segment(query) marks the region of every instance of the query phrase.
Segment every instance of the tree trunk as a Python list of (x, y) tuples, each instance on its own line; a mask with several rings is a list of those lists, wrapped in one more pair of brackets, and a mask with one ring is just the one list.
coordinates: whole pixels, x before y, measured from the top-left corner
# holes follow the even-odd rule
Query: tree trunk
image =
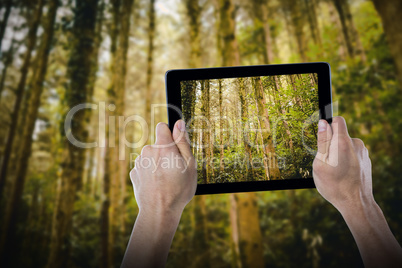
[(391, 54), (393, 57), (395, 64), (400, 87), (402, 90), (402, 19), (401, 15), (402, 9), (402, 2), (398, 0), (389, 0), (387, 1), (373, 0), (376, 9), (380, 16), (381, 17), (385, 35), (390, 49)]
[(202, 142), (201, 147), (202, 145), (203, 159), (203, 167), (204, 183), (210, 183), (211, 177), (210, 162), (210, 147), (209, 149), (210, 141), (210, 126), (209, 122), (210, 116), (210, 109), (209, 105), (210, 99), (210, 93), (209, 80), (201, 81), (201, 95), (202, 100), (201, 113), (203, 117), (202, 122), (203, 120), (202, 137)]
[[(73, 39), (71, 43), (72, 47), (68, 64), (67, 71), (70, 81), (66, 90), (66, 100), (67, 104), (70, 109), (79, 104), (87, 102), (89, 97), (88, 94), (91, 90), (89, 87), (91, 79), (91, 69), (93, 65), (94, 55), (94, 46), (96, 17), (98, 4), (98, 0), (94, 0), (82, 1), (76, 0), (75, 18), (72, 33)], [(76, 194), (76, 189), (82, 175), (85, 158), (85, 150), (68, 141), (66, 136), (63, 141), (65, 146), (64, 157), (62, 164), (62, 170), (59, 181), (53, 217), (50, 247), (50, 251), (47, 264), (48, 268), (60, 267), (62, 264), (65, 243), (68, 237), (72, 224), (72, 216)], [(76, 139), (85, 143), (88, 137), (86, 117), (87, 108), (75, 115), (71, 127), (67, 132), (71, 131)]]
[(193, 249), (196, 255), (194, 259), (195, 261), (194, 266), (201, 268), (208, 267), (212, 267), (211, 263), (210, 250), (208, 246), (209, 239), (210, 241), (208, 228), (207, 224), (205, 200), (206, 198), (205, 194), (200, 196), (195, 196), (193, 200), (194, 200), (194, 220), (195, 224), (194, 233), (194, 247)]
[(264, 91), (260, 76), (256, 78), (252, 78), (254, 79), (254, 89), (255, 97), (257, 101), (257, 107), (258, 117), (259, 123), (263, 132), (262, 131), (263, 143), (263, 148), (265, 156), (268, 161), (269, 175), (268, 180), (275, 180), (280, 179), (280, 172), (278, 166), (277, 158), (274, 145), (273, 140), (268, 112), (266, 108), (265, 109), (266, 105)]
[(101, 267), (105, 268), (111, 266), (112, 260), (111, 243), (113, 234), (110, 222), (111, 217), (114, 216), (114, 210), (110, 208), (112, 203), (115, 204), (116, 196), (116, 181), (117, 173), (113, 164), (115, 164), (117, 159), (116, 142), (116, 123), (115, 116), (112, 116), (112, 113), (116, 107), (116, 80), (117, 50), (120, 26), (120, 18), (121, 0), (111, 0), (112, 10), (112, 20), (113, 22), (110, 27), (110, 34), (111, 44), (110, 48), (111, 56), (111, 61), (110, 70), (112, 74), (111, 81), (107, 91), (109, 107), (105, 120), (105, 129), (106, 133), (105, 138), (105, 148), (104, 167), (102, 197), (100, 226), (101, 238)]
[(237, 211), (238, 219), (237, 217), (239, 232), (240, 256), (242, 267), (264, 267), (263, 249), (262, 242), (262, 236), (260, 228), (259, 217), (254, 215), (258, 215), (258, 211), (257, 198), (255, 194), (256, 193), (248, 194), (242, 193), (244, 194), (236, 194), (235, 197), (237, 205)]
[(21, 67), (21, 76), (18, 84), (16, 90), (16, 98), (11, 118), (12, 119), (4, 151), (4, 156), (1, 169), (0, 178), (0, 196), (2, 196), (7, 174), (11, 153), (13, 146), (14, 139), (16, 135), (16, 130), (18, 126), (18, 121), (25, 89), (26, 81), (28, 74), (29, 68), (31, 61), (32, 52), (35, 47), (37, 37), (36, 33), (41, 19), (44, 0), (39, 0), (34, 16), (31, 26), (28, 33), (27, 40), (26, 52), (24, 56), (23, 63)]
[(249, 115), (248, 114), (248, 105), (246, 101), (246, 94), (247, 96), (246, 88), (244, 82), (246, 78), (238, 78), (238, 92), (240, 104), (241, 118), (241, 127), (243, 144), (245, 149), (245, 155), (246, 163), (245, 165), (247, 177), (245, 179), (243, 176), (243, 180), (248, 181), (251, 177), (249, 173), (251, 172), (252, 173), (254, 179), (254, 170), (249, 168), (250, 165), (252, 160), (252, 156), (251, 147), (249, 143), (249, 136), (248, 129), (246, 126), (248, 122)]
[(190, 28), (190, 45), (191, 51), (189, 59), (189, 68), (201, 68), (201, 63), (200, 30), (200, 16), (201, 8), (197, 0), (186, 0), (185, 2), (187, 14), (190, 22), (189, 24)]
[[(183, 115), (184, 119), (187, 124), (187, 126), (191, 129), (193, 125), (192, 121), (192, 117), (194, 116), (195, 101), (196, 83), (193, 81), (183, 81), (181, 87), (181, 94), (183, 106), (187, 108), (183, 110)], [(192, 131), (189, 132), (190, 144), (192, 145), (194, 142), (194, 136)]]
[(236, 40), (235, 33), (235, 10), (234, 6), (230, 0), (219, 0), (219, 32), (221, 33), (222, 45), (221, 51), (222, 63), (223, 66), (233, 66), (240, 65), (240, 56), (238, 48), (238, 44)]
[(339, 16), (341, 23), (342, 30), (347, 48), (349, 56), (353, 59), (358, 55), (359, 55), (362, 62), (366, 62), (366, 55), (363, 47), (361, 43), (359, 35), (354, 24), (349, 5), (347, 0), (333, 0)]
[(219, 132), (220, 136), (220, 172), (223, 172), (224, 168), (224, 159), (223, 161), (224, 155), (224, 148), (223, 131), (224, 127), (223, 122), (222, 116), (223, 118), (222, 92), (222, 79), (219, 79), (218, 82), (218, 86), (219, 104), (219, 112), (220, 122), (219, 124), (220, 128)]
[[(116, 106), (116, 114), (123, 116), (125, 115), (125, 93), (126, 85), (127, 63), (127, 57), (129, 46), (130, 25), (131, 26), (130, 20), (132, 13), (134, 0), (123, 0), (122, 4), (121, 21), (121, 26), (119, 40), (119, 45), (117, 53), (117, 62), (116, 71), (118, 76), (116, 78), (116, 95), (117, 99)], [(126, 146), (124, 142), (125, 134), (124, 124), (120, 121), (118, 135), (116, 135), (116, 143), (119, 147), (118, 156), (116, 160), (119, 168), (119, 172), (116, 177), (116, 180), (119, 180), (120, 189), (116, 189), (120, 192), (119, 198), (115, 203), (117, 215), (121, 215), (120, 217), (116, 216), (120, 221), (117, 220), (113, 221), (115, 230), (120, 229), (121, 234), (124, 230), (125, 211), (126, 183), (128, 178), (126, 154)], [(113, 243), (111, 243), (111, 250), (113, 247)], [(114, 253), (110, 256), (113, 257)], [(114, 258), (111, 259), (113, 262)]]
[[(289, 143), (288, 141), (289, 148), (292, 152), (293, 148), (293, 141), (290, 130), (289, 125), (286, 118), (284, 118), (283, 121), (286, 133), (288, 137)], [(277, 95), (280, 90), (282, 89), (282, 85), (280, 79), (281, 78), (277, 76), (273, 76), (274, 84), (274, 88), (275, 90), (274, 95)], [(280, 111), (279, 111), (284, 117), (286, 116), (286, 112), (279, 98), (277, 100), (280, 107)]]
[(257, 0), (253, 0), (252, 2), (253, 6), (253, 14), (261, 24), (263, 27), (262, 38), (262, 42), (265, 44), (261, 47), (263, 48), (263, 52), (264, 64), (271, 64), (273, 61), (273, 45), (270, 27), (269, 23), (268, 4), (266, 1)]
[[(338, 30), (343, 32), (342, 29), (342, 24), (341, 24), (339, 16), (336, 15), (336, 13), (334, 5), (329, 2), (328, 7), (330, 18), (331, 23), (335, 25)], [(339, 55), (341, 60), (346, 60), (346, 55), (348, 50), (345, 38), (342, 38), (342, 34), (338, 34), (337, 36), (337, 40), (340, 46), (339, 47)]]
[(350, 32), (349, 36), (352, 37), (352, 43), (355, 55), (359, 55), (360, 56), (360, 60), (364, 63), (367, 61), (366, 54), (363, 47), (361, 42), (359, 33), (357, 32), (350, 9), (349, 3), (345, 0), (339, 0), (343, 2), (343, 5), (344, 9), (349, 32)]
[(300, 4), (298, 0), (289, 0), (288, 2), (288, 6), (290, 10), (291, 20), (295, 35), (299, 54), (303, 62), (307, 62), (306, 47), (306, 43), (303, 29), (304, 23), (302, 12), (300, 6)]
[[(108, 144), (106, 148), (104, 183), (107, 187), (104, 186), (104, 201), (102, 205), (102, 214), (101, 227), (103, 234), (102, 239), (102, 267), (109, 267), (113, 265), (114, 261), (114, 249), (117, 242), (117, 236), (121, 230), (120, 226), (124, 218), (117, 216), (124, 212), (124, 200), (125, 196), (122, 190), (125, 189), (125, 180), (127, 176), (126, 168), (125, 153), (125, 145), (121, 141), (124, 137), (124, 131), (122, 122), (118, 123), (118, 128), (116, 133), (116, 121), (112, 122), (109, 122), (106, 136), (109, 142), (113, 139), (112, 144)], [(115, 116), (124, 116), (125, 85), (127, 69), (127, 62), (128, 42), (130, 27), (130, 19), (134, 0), (113, 1), (113, 18), (116, 24), (112, 30), (112, 55), (114, 56), (112, 60), (112, 81), (108, 91), (108, 102), (113, 105)], [(108, 221), (102, 217), (109, 217)], [(106, 229), (108, 234), (103, 233)]]
[[(230, 211), (231, 235), (232, 239), (231, 243), (232, 261), (233, 267), (239, 267), (243, 265), (245, 267), (263, 267), (263, 254), (259, 254), (260, 251), (253, 255), (255, 263), (250, 264), (245, 260), (240, 257), (240, 253), (248, 253), (245, 247), (248, 243), (244, 243), (240, 244), (239, 241), (248, 241), (262, 246), (262, 240), (261, 235), (257, 237), (251, 237), (247, 236), (247, 232), (254, 233), (260, 232), (259, 217), (258, 213), (249, 214), (247, 218), (243, 218), (244, 223), (240, 225), (238, 221), (241, 215), (239, 214), (238, 205), (236, 198), (239, 194), (230, 194)], [(240, 56), (235, 36), (235, 11), (231, 0), (219, 0), (219, 27), (218, 31), (222, 34), (222, 48), (221, 52), (223, 65), (226, 66), (240, 65)], [(255, 200), (255, 193), (244, 194), (243, 198), (250, 201)], [(257, 206), (256, 202), (249, 202), (253, 206)], [(255, 239), (253, 242), (249, 239)]]
[[(146, 87), (145, 98), (146, 102), (145, 107), (145, 119), (150, 130), (151, 126), (151, 110), (152, 94), (153, 92), (151, 88), (151, 84), (153, 75), (153, 58), (154, 48), (155, 26), (155, 0), (149, 0), (149, 13), (148, 38), (148, 51), (147, 62), (146, 83)], [(151, 133), (153, 132), (148, 132)]]
[(13, 0), (6, 0), (5, 5), (5, 11), (3, 17), (3, 19), (0, 24), (0, 52), (2, 48), (2, 43), (5, 31), (10, 13), (11, 13), (11, 9), (13, 4)]
[(305, 2), (305, 7), (308, 19), (311, 35), (314, 42), (319, 48), (320, 52), (321, 50), (322, 42), (319, 28), (318, 23), (316, 9), (316, 5), (315, 0), (304, 0)]

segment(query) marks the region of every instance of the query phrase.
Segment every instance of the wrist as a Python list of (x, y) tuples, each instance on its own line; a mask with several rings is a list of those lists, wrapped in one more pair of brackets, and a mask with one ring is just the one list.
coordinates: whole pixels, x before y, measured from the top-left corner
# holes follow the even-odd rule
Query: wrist
[(150, 225), (155, 230), (167, 230), (176, 229), (181, 217), (182, 210), (177, 209), (155, 208), (140, 208), (136, 221), (145, 222)]
[(368, 196), (360, 194), (355, 200), (347, 202), (342, 203), (342, 204), (336, 207), (341, 214), (346, 222), (356, 221), (356, 222), (360, 221), (365, 221), (374, 216), (382, 213), (372, 195)]

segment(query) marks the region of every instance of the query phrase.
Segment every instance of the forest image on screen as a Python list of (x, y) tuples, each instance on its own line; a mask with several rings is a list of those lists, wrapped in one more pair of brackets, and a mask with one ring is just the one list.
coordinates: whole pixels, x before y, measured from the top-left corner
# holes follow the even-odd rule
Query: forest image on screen
[(293, 75), (285, 75), (182, 81), (181, 86), (182, 112), (188, 128), (192, 150), (197, 161), (198, 183), (202, 184), (289, 179), (312, 177), (312, 164), (316, 148), (317, 132), (317, 123), (319, 118), (318, 91), (318, 79), (317, 74), (297, 74)]

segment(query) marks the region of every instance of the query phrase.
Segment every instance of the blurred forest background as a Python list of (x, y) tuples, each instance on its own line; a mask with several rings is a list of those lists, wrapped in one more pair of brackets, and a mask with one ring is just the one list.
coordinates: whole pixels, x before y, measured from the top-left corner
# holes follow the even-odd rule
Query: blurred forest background
[[(402, 241), (401, 141), (398, 137), (402, 130), (401, 108), (402, 60), (402, 2), (398, 0), (379, 1), (345, 0), (198, 0), (75, 0), (1, 0), (0, 5), (1, 74), (0, 79), (0, 141), (0, 174), (1, 218), (0, 259), (3, 267), (119, 267), (138, 211), (128, 176), (130, 158), (120, 162), (116, 146), (123, 137), (116, 135), (118, 119), (112, 116), (140, 114), (149, 123), (166, 120), (165, 107), (155, 111), (156, 120), (151, 121), (151, 103), (164, 103), (164, 72), (171, 68), (206, 67), (316, 61), (326, 61), (331, 63), (334, 99), (338, 102), (338, 113), (346, 118), (351, 136), (360, 138), (367, 144), (373, 164), (374, 194), (398, 240)], [(228, 195), (196, 196), (185, 209), (169, 255), (167, 267), (347, 267), (362, 265), (357, 248), (350, 233), (338, 212), (318, 195), (316, 189)], [(85, 102), (97, 104), (98, 109), (85, 109), (74, 116), (71, 131), (78, 140), (94, 142), (100, 134), (109, 143), (88, 149), (80, 149), (67, 141), (63, 126), (66, 113), (74, 106)], [(138, 141), (146, 130), (138, 122), (127, 125), (127, 140)], [(106, 132), (101, 132), (100, 110), (107, 105)]]
[(198, 183), (202, 184), (287, 179), (312, 177), (312, 165), (317, 144), (317, 122), (319, 118), (318, 91), (318, 78), (316, 73), (304, 74), (268, 76), (185, 81), (181, 81), (181, 92), (183, 117), (189, 128), (189, 137), (193, 153), (197, 161)]

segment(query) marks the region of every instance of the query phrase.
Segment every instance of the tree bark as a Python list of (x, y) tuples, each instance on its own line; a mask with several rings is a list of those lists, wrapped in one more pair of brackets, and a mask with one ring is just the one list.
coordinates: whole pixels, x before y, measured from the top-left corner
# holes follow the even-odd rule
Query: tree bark
[(233, 66), (240, 65), (240, 55), (238, 49), (238, 44), (236, 40), (235, 33), (235, 9), (232, 0), (219, 0), (219, 32), (221, 33), (222, 45), (221, 51), (222, 63), (223, 66)]
[(252, 158), (251, 147), (249, 143), (249, 135), (247, 125), (249, 116), (248, 111), (248, 105), (246, 101), (246, 94), (247, 96), (246, 88), (244, 83), (246, 78), (238, 78), (238, 92), (240, 104), (241, 118), (241, 124), (242, 136), (243, 144), (245, 149), (245, 153), (246, 165), (245, 165), (247, 177), (245, 179), (243, 176), (243, 180), (248, 181), (251, 177), (249, 173), (251, 172), (254, 177), (254, 170), (249, 168), (250, 164), (251, 164)]
[(149, 128), (151, 128), (151, 110), (152, 94), (153, 92), (151, 88), (151, 84), (153, 75), (153, 58), (154, 48), (155, 26), (155, 0), (149, 0), (149, 9), (148, 13), (149, 18), (148, 33), (148, 46), (146, 80), (146, 87), (145, 98), (146, 102), (145, 107), (145, 119)]
[(390, 49), (391, 54), (393, 57), (395, 64), (400, 87), (402, 90), (402, 18), (401, 14), (402, 10), (402, 2), (397, 0), (379, 1), (381, 0), (373, 0), (375, 7), (381, 18), (384, 30), (385, 35)]
[(105, 124), (105, 129), (106, 133), (105, 138), (105, 149), (103, 182), (101, 211), (100, 220), (101, 244), (101, 262), (100, 266), (104, 268), (111, 266), (112, 259), (111, 244), (112, 239), (110, 235), (113, 235), (110, 220), (114, 213), (111, 208), (111, 203), (115, 204), (116, 196), (116, 181), (117, 173), (112, 163), (115, 164), (117, 151), (116, 150), (116, 131), (115, 126), (116, 122), (115, 117), (111, 115), (114, 110), (109, 108), (116, 108), (116, 80), (117, 50), (120, 26), (120, 18), (121, 0), (111, 0), (112, 23), (110, 26), (110, 31), (111, 47), (110, 45), (111, 61), (110, 70), (112, 74), (111, 81), (107, 91), (108, 101), (109, 105), (106, 113)]
[(200, 196), (195, 196), (193, 200), (194, 200), (194, 220), (195, 224), (194, 233), (194, 251), (196, 255), (194, 259), (197, 260), (194, 266), (201, 268), (208, 267), (212, 267), (211, 262), (210, 251), (208, 245), (209, 239), (210, 241), (209, 234), (206, 216), (207, 212), (206, 211), (207, 209), (205, 203), (206, 195), (202, 195)]
[[(286, 118), (285, 119), (284, 117), (283, 121), (286, 133), (288, 137), (288, 142), (289, 148), (292, 152), (293, 148), (293, 141), (289, 127), (289, 125)], [(281, 78), (277, 76), (273, 76), (274, 88), (275, 92), (274, 93), (276, 96), (281, 88), (282, 90), (282, 85), (280, 79)], [(282, 103), (278, 97), (277, 100), (280, 107), (280, 111), (279, 112), (285, 117), (286, 115), (286, 111)]]
[(39, 0), (36, 11), (35, 11), (32, 23), (28, 33), (27, 40), (27, 48), (21, 68), (21, 76), (18, 84), (16, 90), (16, 98), (11, 118), (12, 119), (4, 151), (4, 156), (1, 169), (0, 178), (0, 196), (2, 196), (7, 175), (8, 168), (11, 155), (11, 151), (13, 147), (14, 139), (16, 135), (16, 130), (18, 126), (18, 121), (25, 89), (26, 82), (31, 61), (32, 53), (34, 49), (36, 44), (37, 34), (37, 30), (41, 19), (44, 0)]
[[(101, 229), (103, 234), (102, 241), (102, 267), (110, 267), (114, 262), (114, 250), (117, 236), (121, 230), (118, 223), (121, 225), (124, 218), (117, 216), (124, 212), (124, 202), (125, 180), (127, 176), (125, 159), (126, 155), (124, 146), (120, 146), (121, 141), (124, 137), (124, 132), (123, 125), (119, 123), (116, 134), (115, 120), (114, 124), (109, 122), (106, 136), (107, 140), (113, 139), (112, 144), (108, 144), (106, 148), (104, 183), (103, 196), (104, 194), (104, 201), (102, 205), (102, 212)], [(112, 46), (111, 48), (113, 57), (112, 62), (112, 81), (108, 91), (108, 102), (113, 105), (115, 116), (124, 116), (125, 85), (127, 69), (127, 55), (129, 44), (130, 19), (134, 0), (113, 1), (113, 18), (116, 24), (112, 27)], [(108, 233), (104, 233), (107, 229)], [(108, 219), (103, 218), (108, 216)]]
[[(67, 104), (70, 109), (79, 104), (87, 102), (89, 97), (88, 93), (92, 91), (89, 87), (91, 79), (91, 69), (93, 65), (94, 55), (94, 50), (95, 28), (98, 4), (98, 0), (94, 0), (82, 1), (76, 0), (76, 5), (74, 23), (72, 31), (73, 39), (71, 43), (72, 47), (68, 64), (67, 71), (70, 81), (66, 89), (66, 100)], [(50, 251), (47, 264), (48, 268), (60, 267), (62, 264), (65, 243), (72, 225), (72, 216), (76, 194), (77, 185), (81, 179), (85, 157), (85, 150), (68, 141), (66, 136), (63, 140), (65, 146), (64, 157), (62, 161), (62, 171), (59, 180), (58, 188), (54, 210), (50, 246)], [(86, 142), (88, 137), (86, 117), (86, 109), (75, 114), (70, 130), (76, 139), (82, 142)]]
[(210, 156), (210, 130), (211, 132), (210, 125), (210, 109), (209, 105), (210, 99), (210, 93), (209, 80), (202, 80), (201, 83), (201, 95), (202, 100), (201, 113), (203, 117), (202, 139), (202, 143), (203, 161), (204, 161), (203, 166), (204, 183), (211, 183)]
[(305, 2), (305, 7), (308, 19), (311, 35), (314, 42), (318, 47), (319, 45), (320, 52), (321, 50), (322, 43), (320, 31), (318, 24), (316, 9), (316, 5), (315, 0), (304, 0)]
[(262, 237), (260, 226), (259, 218), (254, 215), (258, 215), (258, 211), (257, 198), (255, 193), (251, 194), (246, 194), (236, 194), (235, 197), (237, 205), (238, 223), (239, 233), (240, 255), (242, 267), (264, 267), (263, 249), (261, 237)]
[(271, 64), (273, 61), (274, 56), (273, 49), (273, 45), (270, 27), (269, 22), (269, 20), (268, 1), (254, 0), (252, 2), (254, 15), (257, 19), (259, 23), (263, 26), (262, 37), (262, 42), (265, 44), (262, 46), (263, 50), (263, 54), (264, 64)]
[(222, 94), (222, 79), (219, 79), (218, 81), (218, 85), (219, 105), (219, 115), (220, 119), (219, 124), (220, 128), (219, 132), (220, 136), (220, 172), (223, 172), (224, 168), (224, 144), (223, 131), (224, 127), (223, 122), (222, 116), (223, 118), (223, 108), (222, 101), (223, 103)]
[(2, 48), (2, 43), (4, 35), (8, 20), (9, 16), (10, 15), (13, 3), (13, 0), (6, 0), (5, 5), (5, 11), (3, 17), (3, 19), (0, 24), (0, 52)]
[(186, 0), (185, 2), (187, 14), (189, 20), (190, 32), (190, 45), (191, 51), (189, 59), (189, 68), (201, 68), (201, 58), (200, 33), (200, 16), (201, 8), (197, 0)]
[[(330, 20), (332, 24), (334, 24), (339, 31), (343, 32), (342, 28), (342, 24), (340, 21), (339, 15), (338, 17), (336, 14), (336, 13), (334, 5), (329, 2), (328, 8), (329, 10)], [(346, 43), (345, 38), (343, 38), (341, 37), (345, 35), (339, 34), (337, 36), (337, 40), (340, 46), (339, 47), (339, 53), (338, 51), (341, 60), (346, 60), (348, 48)]]
[[(183, 115), (184, 119), (187, 124), (188, 128), (190, 128), (191, 129), (193, 125), (192, 118), (194, 115), (195, 101), (196, 83), (193, 81), (183, 81), (181, 87), (181, 94), (183, 106), (187, 108), (183, 109)], [(191, 141), (190, 145), (194, 145), (194, 134), (191, 130), (189, 133), (190, 143)]]
[(271, 129), (269, 116), (266, 107), (265, 97), (262, 82), (260, 77), (256, 77), (258, 78), (254, 78), (254, 89), (255, 97), (257, 101), (257, 107), (258, 117), (259, 123), (263, 132), (262, 131), (263, 143), (263, 150), (266, 157), (268, 161), (268, 167), (269, 172), (268, 180), (276, 180), (280, 179), (280, 172), (278, 166), (277, 158), (273, 141)]
[(290, 10), (291, 20), (295, 35), (299, 54), (303, 62), (307, 62), (306, 47), (306, 43), (303, 29), (304, 23), (302, 12), (300, 6), (300, 4), (298, 0), (288, 0), (288, 7)]

